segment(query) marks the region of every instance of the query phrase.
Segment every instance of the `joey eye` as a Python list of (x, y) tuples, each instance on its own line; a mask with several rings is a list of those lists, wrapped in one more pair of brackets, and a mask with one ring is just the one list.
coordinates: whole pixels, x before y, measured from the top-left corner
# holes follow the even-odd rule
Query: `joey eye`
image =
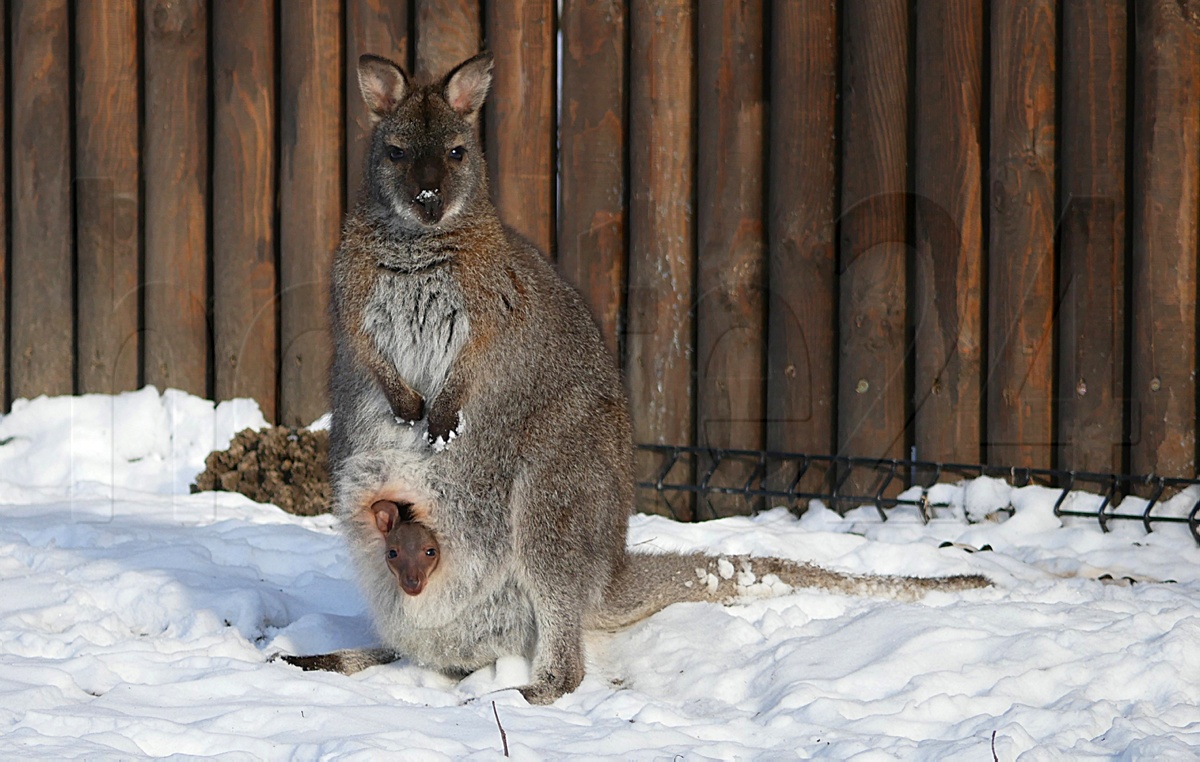
[(449, 150), (449, 157), (456, 161), (462, 161), (465, 157), (466, 151), (464, 147), (460, 146), (457, 146)]
[(398, 557), (398, 552), (394, 549), (388, 549), (386, 556), (389, 559), (394, 559)]
[(401, 147), (391, 145), (387, 147), (387, 155), (389, 159), (394, 162), (398, 162), (407, 158), (407, 152)]
[(436, 557), (437, 554), (437, 550), (433, 548), (426, 548), (425, 553), (426, 557)]

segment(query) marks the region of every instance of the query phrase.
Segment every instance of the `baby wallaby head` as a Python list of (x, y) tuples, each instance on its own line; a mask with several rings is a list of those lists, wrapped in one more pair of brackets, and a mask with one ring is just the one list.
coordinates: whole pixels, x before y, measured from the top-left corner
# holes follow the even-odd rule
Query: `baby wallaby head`
[(459, 64), (439, 80), (429, 84), (416, 84), (400, 66), (385, 58), (368, 54), (361, 56), (358, 67), (359, 85), (374, 124), (364, 177), (368, 194), (380, 207), (394, 214), (396, 221), (404, 228), (420, 229), (449, 224), (466, 209), (487, 195), (486, 166), (478, 134), (479, 114), (491, 83), (493, 58), (485, 51)]
[(385, 560), (402, 590), (410, 596), (420, 595), (440, 562), (440, 548), (436, 537), (429, 527), (412, 519), (407, 505), (402, 506), (392, 501), (380, 500), (373, 504), (372, 509), (377, 527), (385, 538)]

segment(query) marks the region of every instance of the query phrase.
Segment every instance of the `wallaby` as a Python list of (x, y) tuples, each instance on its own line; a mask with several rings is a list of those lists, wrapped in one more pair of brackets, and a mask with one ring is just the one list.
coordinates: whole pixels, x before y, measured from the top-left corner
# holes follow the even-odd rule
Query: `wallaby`
[(386, 500), (375, 501), (372, 507), (377, 527), (384, 536), (386, 544), (385, 561), (403, 592), (410, 596), (420, 595), (440, 561), (439, 545), (433, 532), (423, 524), (403, 516), (400, 507), (394, 502)]
[[(449, 673), (466, 674), (511, 653), (532, 658), (532, 682), (520, 690), (531, 703), (548, 703), (575, 689), (583, 678), (582, 630), (625, 626), (677, 601), (728, 601), (758, 585), (812, 586), (845, 592), (913, 597), (927, 590), (961, 590), (990, 584), (978, 575), (926, 579), (846, 575), (780, 559), (720, 558), (694, 554), (639, 554), (626, 551), (626, 534), (634, 487), (631, 429), (619, 375), (581, 298), (534, 247), (501, 223), (491, 202), (478, 133), (478, 117), (491, 82), (492, 58), (486, 52), (465, 61), (432, 84), (415, 84), (400, 66), (380, 57), (362, 56), (358, 68), (359, 84), (374, 121), (359, 200), (346, 221), (333, 268), (334, 355), (330, 454), (334, 503), (384, 648), (285, 659), (300, 666), (350, 672), (402, 656)], [(387, 541), (371, 510), (381, 500), (403, 505), (436, 536), (442, 558), (420, 595), (406, 595), (380, 558)]]

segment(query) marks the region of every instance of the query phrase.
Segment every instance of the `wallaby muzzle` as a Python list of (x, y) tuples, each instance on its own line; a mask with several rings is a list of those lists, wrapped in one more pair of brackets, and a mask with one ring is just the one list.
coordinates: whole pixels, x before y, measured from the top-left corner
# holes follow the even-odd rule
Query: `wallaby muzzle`
[(435, 189), (423, 189), (412, 200), (412, 204), (422, 210), (427, 222), (431, 223), (435, 223), (440, 220), (443, 212), (443, 202), (439, 190)]

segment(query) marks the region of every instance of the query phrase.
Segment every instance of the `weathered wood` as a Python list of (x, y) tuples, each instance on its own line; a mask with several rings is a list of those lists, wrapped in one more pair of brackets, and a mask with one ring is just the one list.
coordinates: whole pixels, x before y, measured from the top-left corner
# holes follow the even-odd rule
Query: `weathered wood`
[(209, 333), (208, 326), (208, 83), (207, 48), (208, 4), (203, 0), (146, 0), (143, 10), (144, 34), (145, 97), (143, 146), (144, 198), (144, 314), (143, 361), (145, 382), (163, 388), (178, 388), (204, 397), (210, 393), (208, 378)]
[[(741, 3), (701, 3), (698, 12), (698, 205), (702, 213), (698, 221), (697, 382), (697, 444), (720, 448), (762, 449), (765, 442), (765, 244), (763, 226), (764, 129), (765, 103), (763, 68), (763, 5), (756, 0)], [(714, 496), (708, 502), (718, 516), (747, 510), (741, 500), (725, 500)], [(733, 483), (713, 486), (741, 486), (749, 474), (736, 467), (722, 470)], [(810, 335), (821, 328), (809, 327)]]
[(113, 393), (138, 388), (139, 155), (138, 136), (139, 105), (137, 0), (119, 0), (107, 4), (84, 2), (75, 5), (75, 177), (77, 288), (77, 371), (79, 392)]
[[(842, 132), (842, 183), (840, 229), (840, 310), (838, 392), (838, 451), (849, 455), (884, 458), (906, 458), (906, 387), (907, 211), (908, 89), (910, 44), (908, 3), (903, 0), (856, 0), (845, 4), (843, 29)], [(846, 486), (856, 494), (864, 494), (871, 486), (855, 471)]]
[[(9, 227), (7, 214), (0, 214), (0, 413), (6, 413), (10, 407), (8, 372), (10, 364), (8, 332), (10, 307), (9, 284), (10, 279), (9, 266)], [(8, 0), (0, 0), (0, 39), (11, 47), (8, 37)], [(3, 145), (0, 149), (0, 177), (6, 177), (9, 169), (8, 155), (9, 145)], [(9, 119), (8, 98), (0, 98), (0, 130), (5, 130)], [(7, 210), (9, 199), (7, 183), (0, 183), (0, 210)], [(8, 56), (0, 57), (0, 81), (7, 81), (8, 71)]]
[(915, 338), (914, 419), (913, 439), (918, 459), (976, 463), (982, 457), (982, 306), (983, 244), (981, 195), (983, 30), (984, 8), (982, 0), (916, 0), (916, 25), (914, 213), (915, 262), (911, 319)]
[(835, 386), (836, 262), (835, 258), (837, 137), (836, 114), (838, 50), (836, 5), (832, 0), (809, 3), (774, 3), (771, 24), (771, 85), (769, 191), (769, 265), (767, 447), (779, 451), (829, 453), (835, 445)]
[(991, 63), (989, 227), (987, 422), (987, 462), (997, 465), (1046, 468), (1052, 465), (1053, 448), (1055, 240), (1056, 0), (993, 0), (991, 16)]
[(415, 70), (418, 77), (438, 77), (443, 75), (452, 67), (480, 51), (483, 46), (481, 0), (412, 0), (415, 7)]
[(610, 352), (617, 356), (623, 304), (626, 266), (625, 95), (626, 6), (622, 0), (569, 0), (563, 5), (562, 21), (563, 43), (561, 136), (560, 140), (561, 212), (558, 227), (558, 266), (565, 277), (580, 290), (590, 307)]
[[(694, 39), (694, 8), (690, 0), (635, 0), (631, 3), (629, 172), (630, 176), (628, 311), (626, 370), (636, 443), (680, 444), (693, 442), (693, 287), (695, 268), (694, 205), (695, 118)], [(693, 518), (692, 502), (688, 497), (664, 506), (644, 491), (639, 491), (639, 510), (671, 513), (684, 521)], [(639, 479), (654, 478), (659, 460), (640, 454), (637, 465)], [(692, 469), (681, 467), (671, 474), (672, 480), (692, 479)]]
[(213, 7), (213, 106), (214, 112), (213, 213), (214, 393), (217, 400), (249, 396), (258, 402), (268, 420), (276, 419), (277, 342), (275, 194), (276, 182), (275, 3), (271, 0), (215, 0)]
[(487, 41), (495, 57), (494, 79), (485, 114), (486, 140), (489, 172), (496, 205), (503, 220), (531, 241), (548, 257), (553, 258), (555, 219), (555, 122), (555, 17), (553, 0), (508, 0), (487, 3)]
[(11, 396), (28, 398), (43, 394), (71, 394), (74, 390), (74, 327), (72, 209), (70, 166), (71, 145), (69, 16), (67, 0), (12, 0), (10, 18), (12, 122), (11, 129), (11, 273), (10, 352)]
[(1192, 476), (1195, 472), (1196, 385), (1196, 277), (1200, 192), (1200, 20), (1183, 15), (1186, 6), (1171, 0), (1137, 0), (1132, 165), (1132, 364), (1131, 465), (1134, 471), (1172, 476)]
[(397, 62), (409, 70), (410, 34), (408, 27), (409, 2), (405, 0), (346, 0), (346, 58), (345, 69), (346, 139), (347, 153), (345, 170), (346, 178), (346, 200), (348, 205), (353, 205), (360, 189), (368, 135), (371, 126), (367, 109), (360, 93), (357, 72), (358, 58), (366, 53), (384, 56)]
[(280, 221), (281, 353), (279, 419), (284, 425), (307, 425), (327, 410), (327, 376), (331, 350), (327, 318), (329, 262), (339, 240), (342, 211), (343, 166), (342, 161), (343, 121), (341, 93), (343, 53), (340, 9), (336, 4), (314, 0), (289, 0), (281, 6), (281, 124)]
[(1127, 472), (1123, 432), (1125, 400), (1125, 271), (1126, 191), (1127, 5), (1125, 0), (1064, 0), (1062, 15), (1062, 98), (1060, 252), (1059, 364), (1060, 386), (1058, 393), (1059, 467), (1094, 472)]

